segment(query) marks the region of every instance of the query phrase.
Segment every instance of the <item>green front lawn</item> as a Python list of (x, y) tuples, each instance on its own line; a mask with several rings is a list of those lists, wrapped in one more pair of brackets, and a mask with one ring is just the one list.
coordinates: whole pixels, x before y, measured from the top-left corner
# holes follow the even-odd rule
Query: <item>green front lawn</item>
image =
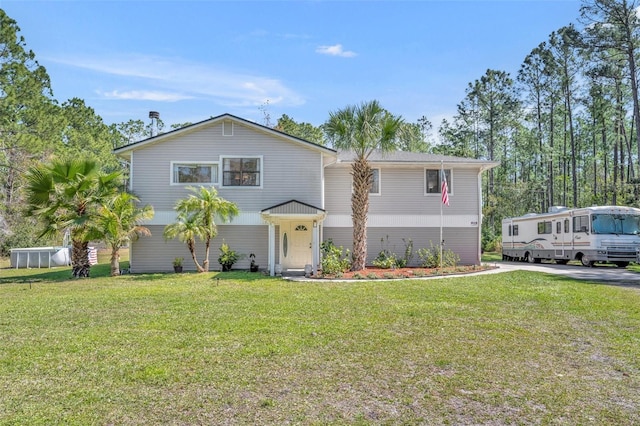
[(159, 274), (67, 280), (68, 270), (3, 270), (0, 278), (0, 424), (377, 424), (631, 424), (640, 422), (640, 290), (575, 281), (552, 275), (522, 272), (428, 280), (353, 282), (291, 282), (249, 273)]

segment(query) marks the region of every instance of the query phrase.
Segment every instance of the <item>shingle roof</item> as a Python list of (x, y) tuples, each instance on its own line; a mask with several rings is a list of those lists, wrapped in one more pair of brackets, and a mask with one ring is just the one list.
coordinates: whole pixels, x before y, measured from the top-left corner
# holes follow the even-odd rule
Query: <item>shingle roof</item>
[[(499, 163), (490, 161), (452, 156), (437, 154), (417, 153), (413, 152), (397, 151), (388, 152), (384, 153), (380, 151), (374, 151), (369, 158), (370, 163), (438, 163), (442, 162), (450, 164), (455, 163), (486, 165), (496, 165)], [(355, 155), (353, 151), (338, 151), (338, 162), (350, 162), (355, 159)]]

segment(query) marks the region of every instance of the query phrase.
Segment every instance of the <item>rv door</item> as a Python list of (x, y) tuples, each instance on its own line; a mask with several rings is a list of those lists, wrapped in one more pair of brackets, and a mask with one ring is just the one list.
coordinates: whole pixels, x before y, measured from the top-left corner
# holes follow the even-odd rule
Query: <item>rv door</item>
[(552, 224), (553, 234), (554, 256), (557, 258), (564, 258), (564, 252), (564, 222), (562, 218), (558, 218), (553, 220), (553, 226)]

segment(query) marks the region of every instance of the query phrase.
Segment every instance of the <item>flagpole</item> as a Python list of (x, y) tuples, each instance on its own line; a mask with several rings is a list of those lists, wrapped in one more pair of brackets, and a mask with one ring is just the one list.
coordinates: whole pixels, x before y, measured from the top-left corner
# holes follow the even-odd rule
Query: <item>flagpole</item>
[[(440, 249), (439, 266), (441, 270), (442, 268), (443, 246), (443, 207), (444, 201), (443, 203), (441, 198), (440, 207)], [(440, 179), (442, 180), (444, 177), (443, 160), (441, 160), (441, 170)], [(441, 183), (441, 192), (443, 189), (443, 187)], [(440, 195), (443, 196), (443, 194)]]

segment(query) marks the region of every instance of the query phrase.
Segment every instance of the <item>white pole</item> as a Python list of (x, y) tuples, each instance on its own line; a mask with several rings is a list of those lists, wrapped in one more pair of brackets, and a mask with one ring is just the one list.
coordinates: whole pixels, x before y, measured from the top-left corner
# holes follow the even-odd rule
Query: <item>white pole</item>
[[(440, 248), (439, 267), (442, 268), (443, 246), (443, 205), (442, 198), (443, 194), (441, 194), (440, 207)], [(443, 161), (441, 159), (441, 168), (440, 181), (444, 176)], [(440, 186), (442, 192), (442, 181)]]

